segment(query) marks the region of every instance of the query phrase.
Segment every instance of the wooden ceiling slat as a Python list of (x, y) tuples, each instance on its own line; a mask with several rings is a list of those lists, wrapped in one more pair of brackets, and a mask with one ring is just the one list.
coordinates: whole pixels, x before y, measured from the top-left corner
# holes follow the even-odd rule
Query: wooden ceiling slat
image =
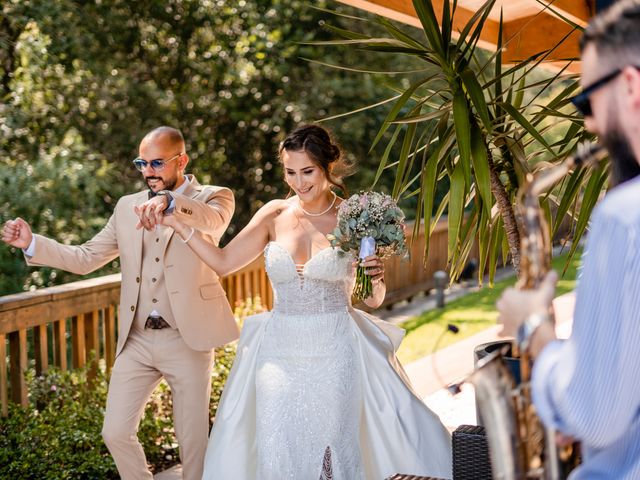
[[(507, 41), (503, 56), (503, 63), (513, 63), (523, 60), (534, 54), (555, 48), (549, 57), (549, 61), (576, 59), (580, 57), (579, 42), (581, 32), (574, 29), (566, 23), (554, 16), (541, 14), (534, 17), (515, 20), (504, 25), (504, 35)], [(566, 36), (568, 38), (558, 45), (558, 41)], [(575, 72), (576, 67), (569, 70)]]
[[(558, 18), (555, 13), (560, 14), (583, 27), (592, 13), (592, 0), (543, 0), (552, 6), (547, 8), (536, 0), (502, 0), (494, 9), (481, 36), (480, 45), (485, 48), (492, 49), (496, 47), (500, 9), (504, 8), (504, 41), (508, 43), (508, 48), (503, 57), (503, 61), (507, 63), (526, 58), (552, 47), (562, 39), (571, 29), (566, 23)], [(420, 28), (421, 26), (411, 0), (336, 0), (342, 3)], [(579, 32), (574, 32), (549, 56), (548, 63), (551, 68), (559, 68), (567, 58), (579, 58)], [(458, 5), (454, 19), (454, 32), (461, 30), (474, 13), (481, 0), (458, 0)], [(441, 17), (444, 0), (432, 0), (436, 16)], [(580, 64), (576, 62), (567, 70), (574, 73), (579, 72)]]
[(541, 11), (543, 10), (549, 12), (555, 11), (572, 21), (584, 27), (587, 23), (589, 18), (593, 15), (593, 11), (592, 2), (585, 0), (544, 0), (542, 1), (551, 7), (546, 9), (541, 3), (536, 0), (518, 0), (513, 3), (527, 2)]

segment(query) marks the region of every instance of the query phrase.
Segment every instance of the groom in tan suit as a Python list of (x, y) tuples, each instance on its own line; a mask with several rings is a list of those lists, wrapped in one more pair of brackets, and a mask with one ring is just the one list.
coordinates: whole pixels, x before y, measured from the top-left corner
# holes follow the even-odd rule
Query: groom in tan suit
[(233, 193), (227, 188), (199, 185), (194, 176), (183, 174), (189, 160), (181, 132), (169, 127), (159, 127), (143, 137), (134, 165), (142, 172), (149, 190), (121, 197), (105, 228), (90, 240), (79, 246), (64, 245), (45, 237), (32, 234), (29, 225), (20, 218), (5, 223), (2, 234), (3, 242), (23, 249), (29, 265), (54, 267), (80, 274), (91, 272), (120, 256), (122, 275), (118, 338), (115, 364), (111, 375), (102, 437), (113, 456), (122, 480), (152, 479), (143, 450), (137, 438), (138, 425), (150, 395), (162, 378), (166, 379), (172, 390), (174, 420), (185, 480), (201, 480), (207, 441), (212, 359), (212, 348), (234, 340), (238, 335), (238, 329), (217, 275), (202, 262), (173, 230), (157, 224), (157, 219), (164, 214), (176, 215), (193, 228), (192, 235), (201, 235), (217, 244), (228, 226), (234, 210)]

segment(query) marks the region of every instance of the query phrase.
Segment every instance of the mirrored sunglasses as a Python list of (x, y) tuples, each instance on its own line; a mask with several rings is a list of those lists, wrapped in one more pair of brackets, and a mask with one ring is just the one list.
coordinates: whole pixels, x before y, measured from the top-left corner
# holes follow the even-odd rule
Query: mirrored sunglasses
[(183, 155), (184, 151), (175, 155), (166, 161), (162, 159), (155, 159), (147, 161), (139, 157), (133, 160), (132, 162), (136, 168), (138, 170), (142, 172), (149, 165), (153, 170), (157, 172), (163, 170), (168, 163), (182, 155)]

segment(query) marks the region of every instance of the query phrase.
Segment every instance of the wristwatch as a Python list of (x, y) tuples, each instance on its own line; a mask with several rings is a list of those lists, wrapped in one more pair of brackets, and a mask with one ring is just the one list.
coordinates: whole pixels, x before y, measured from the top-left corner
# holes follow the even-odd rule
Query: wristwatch
[(165, 196), (167, 201), (167, 206), (163, 212), (170, 208), (171, 204), (174, 199), (170, 191), (166, 190), (160, 190), (162, 191), (158, 191), (156, 195), (159, 196)]
[(525, 320), (518, 329), (516, 339), (519, 348), (522, 353), (528, 350), (531, 337), (534, 333), (543, 323), (551, 321), (549, 314), (531, 313)]

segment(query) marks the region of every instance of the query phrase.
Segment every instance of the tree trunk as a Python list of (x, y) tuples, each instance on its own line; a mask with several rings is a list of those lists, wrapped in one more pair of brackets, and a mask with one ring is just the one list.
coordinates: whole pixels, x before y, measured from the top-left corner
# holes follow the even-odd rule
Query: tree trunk
[(496, 170), (491, 153), (488, 149), (488, 159), (490, 174), (490, 182), (491, 190), (496, 200), (497, 205), (504, 224), (510, 253), (512, 258), (512, 263), (519, 278), (520, 275), (520, 234), (513, 206), (509, 200), (509, 196), (504, 186), (501, 182), (497, 171)]

